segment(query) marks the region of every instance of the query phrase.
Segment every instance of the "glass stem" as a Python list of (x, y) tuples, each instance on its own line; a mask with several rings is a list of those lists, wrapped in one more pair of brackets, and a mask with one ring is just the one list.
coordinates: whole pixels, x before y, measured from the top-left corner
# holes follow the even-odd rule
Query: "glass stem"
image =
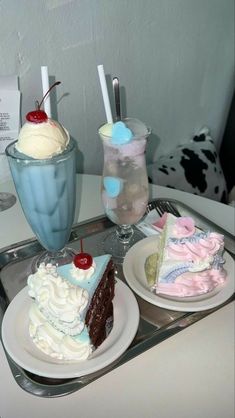
[(124, 244), (130, 243), (129, 242), (130, 240), (134, 232), (134, 231), (131, 225), (120, 225), (122, 226), (118, 226), (116, 230), (117, 238)]

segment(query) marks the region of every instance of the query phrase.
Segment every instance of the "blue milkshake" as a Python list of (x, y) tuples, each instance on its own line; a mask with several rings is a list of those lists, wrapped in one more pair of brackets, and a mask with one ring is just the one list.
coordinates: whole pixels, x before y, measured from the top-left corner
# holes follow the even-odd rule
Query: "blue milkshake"
[[(45, 112), (40, 110), (29, 113), (26, 117), (28, 121), (22, 128), (19, 136), (19, 140), (14, 142), (7, 147), (6, 151), (12, 175), (20, 202), (26, 218), (36, 236), (43, 247), (55, 256), (56, 252), (63, 250), (69, 239), (72, 225), (74, 220), (76, 196), (76, 144), (74, 140), (70, 139), (67, 131), (57, 122), (47, 118)], [(42, 122), (34, 122), (27, 117), (34, 112), (42, 112)]]

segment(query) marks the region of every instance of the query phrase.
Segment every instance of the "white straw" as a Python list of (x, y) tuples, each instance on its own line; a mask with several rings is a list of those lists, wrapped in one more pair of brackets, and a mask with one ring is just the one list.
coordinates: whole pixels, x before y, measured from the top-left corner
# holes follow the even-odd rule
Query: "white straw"
[[(49, 84), (48, 67), (46, 66), (41, 66), (41, 73), (42, 83), (43, 97), (49, 89)], [(48, 117), (51, 118), (51, 107), (50, 96), (50, 92), (45, 99), (43, 103), (44, 103), (44, 109)]]
[(106, 117), (108, 123), (113, 123), (113, 121), (110, 103), (108, 93), (104, 69), (103, 65), (97, 65), (100, 82), (103, 99), (105, 109)]

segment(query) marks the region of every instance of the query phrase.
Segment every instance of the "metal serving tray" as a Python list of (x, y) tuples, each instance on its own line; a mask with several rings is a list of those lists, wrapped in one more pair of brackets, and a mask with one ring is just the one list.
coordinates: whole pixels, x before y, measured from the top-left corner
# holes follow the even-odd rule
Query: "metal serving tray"
[[(34, 375), (23, 369), (14, 362), (6, 352), (6, 355), (10, 368), (15, 380), (22, 389), (32, 394), (43, 397), (53, 397), (66, 395), (82, 388), (96, 379), (128, 361), (173, 335), (195, 322), (201, 319), (222, 306), (216, 308), (200, 312), (176, 312), (157, 307), (145, 301), (136, 295), (140, 310), (140, 321), (138, 330), (134, 340), (130, 346), (123, 355), (114, 362), (105, 368), (92, 374), (73, 379), (50, 379)], [(8, 305), (14, 297), (26, 284), (27, 278), (31, 271), (31, 266), (35, 258), (43, 249), (36, 239), (30, 239), (7, 247), (0, 250), (0, 324), (1, 324), (4, 313)], [(79, 240), (83, 237), (84, 245), (94, 257), (103, 254), (102, 243), (107, 232), (111, 230), (115, 226), (105, 217), (98, 217), (83, 223), (78, 224), (73, 227), (70, 239), (70, 247), (79, 251), (80, 245)], [(193, 212), (196, 221), (201, 223), (204, 227), (217, 229), (225, 235), (225, 238), (229, 240), (229, 244), (234, 246), (234, 240), (231, 235), (222, 230), (205, 218), (188, 207), (175, 200), (171, 200), (171, 203), (175, 204), (180, 212), (185, 211), (189, 214)], [(116, 277), (126, 283), (121, 264), (116, 263)], [(159, 201), (165, 201), (162, 199), (156, 199), (149, 203), (149, 210), (155, 208)], [(230, 299), (225, 303), (229, 303)]]

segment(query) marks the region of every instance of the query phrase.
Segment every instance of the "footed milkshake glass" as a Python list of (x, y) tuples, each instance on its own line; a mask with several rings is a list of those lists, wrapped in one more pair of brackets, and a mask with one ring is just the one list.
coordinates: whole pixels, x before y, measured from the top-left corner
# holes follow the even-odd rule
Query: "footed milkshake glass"
[(72, 225), (74, 220), (76, 197), (76, 145), (74, 140), (70, 139), (69, 144), (65, 151), (51, 158), (45, 159), (33, 159), (19, 152), (15, 148), (16, 141), (12, 143), (6, 148), (6, 152), (15, 186), (23, 211), (28, 222), (39, 241), (46, 250), (36, 261), (35, 269), (41, 262), (50, 263), (57, 265), (62, 265), (71, 261), (74, 255), (72, 250), (65, 247), (69, 239)]
[[(146, 144), (150, 131), (144, 124), (136, 119), (127, 118), (122, 120), (127, 127), (131, 129), (134, 135), (128, 143), (120, 144), (113, 144), (110, 131), (110, 136), (102, 134), (105, 131), (100, 128), (99, 133), (103, 145), (104, 155), (104, 159), (102, 183), (102, 188), (101, 192), (103, 205), (107, 216), (112, 222), (118, 225), (115, 231), (106, 236), (104, 243), (104, 250), (112, 255), (121, 261), (125, 256), (130, 247), (144, 237), (133, 225), (137, 223), (144, 215), (148, 203), (149, 193), (147, 172), (146, 167), (145, 152)], [(141, 124), (139, 129), (137, 127)]]

